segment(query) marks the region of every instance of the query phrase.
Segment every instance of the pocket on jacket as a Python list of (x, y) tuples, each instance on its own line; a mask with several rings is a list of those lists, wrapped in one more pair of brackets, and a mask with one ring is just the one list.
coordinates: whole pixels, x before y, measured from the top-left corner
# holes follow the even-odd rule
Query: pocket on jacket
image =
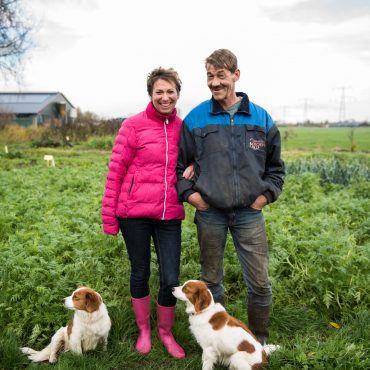
[(128, 193), (131, 194), (132, 189), (134, 184), (134, 177), (133, 175), (131, 182)]
[(198, 152), (198, 158), (202, 158), (203, 156), (207, 156), (213, 153), (220, 151), (219, 138), (218, 132), (219, 130), (216, 125), (209, 125), (202, 128), (198, 128), (194, 129), (194, 134), (196, 145)]
[(131, 180), (128, 190), (128, 198), (129, 200), (132, 196), (132, 195), (136, 189), (137, 185), (138, 172), (137, 172), (133, 174)]

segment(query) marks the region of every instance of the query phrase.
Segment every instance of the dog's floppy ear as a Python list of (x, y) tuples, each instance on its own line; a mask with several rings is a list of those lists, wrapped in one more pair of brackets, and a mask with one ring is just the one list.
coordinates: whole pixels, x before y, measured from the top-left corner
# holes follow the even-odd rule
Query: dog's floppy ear
[(200, 312), (207, 308), (211, 303), (212, 302), (212, 298), (211, 294), (207, 288), (208, 287), (203, 287), (203, 286), (199, 288), (195, 294), (194, 304), (195, 310), (196, 312)]
[(86, 311), (90, 313), (98, 310), (101, 302), (101, 298), (96, 293), (92, 292), (88, 292), (85, 296), (86, 304)]

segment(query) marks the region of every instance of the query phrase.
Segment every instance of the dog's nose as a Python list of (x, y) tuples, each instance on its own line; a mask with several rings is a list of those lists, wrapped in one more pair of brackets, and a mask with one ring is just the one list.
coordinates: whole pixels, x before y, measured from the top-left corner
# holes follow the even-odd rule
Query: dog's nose
[(173, 287), (172, 290), (173, 293), (175, 291), (175, 287)]

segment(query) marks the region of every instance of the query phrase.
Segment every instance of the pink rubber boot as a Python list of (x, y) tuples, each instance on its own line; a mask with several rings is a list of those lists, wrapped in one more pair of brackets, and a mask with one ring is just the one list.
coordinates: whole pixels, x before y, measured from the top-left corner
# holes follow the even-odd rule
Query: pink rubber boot
[(148, 354), (151, 350), (151, 340), (150, 317), (150, 295), (142, 298), (132, 298), (132, 304), (137, 326), (139, 330), (139, 335), (135, 347), (137, 351), (143, 354)]
[(162, 306), (157, 303), (157, 316), (159, 337), (163, 344), (170, 355), (175, 358), (181, 359), (185, 357), (185, 352), (182, 347), (178, 344), (173, 336), (172, 331), (175, 315), (175, 306), (169, 307)]

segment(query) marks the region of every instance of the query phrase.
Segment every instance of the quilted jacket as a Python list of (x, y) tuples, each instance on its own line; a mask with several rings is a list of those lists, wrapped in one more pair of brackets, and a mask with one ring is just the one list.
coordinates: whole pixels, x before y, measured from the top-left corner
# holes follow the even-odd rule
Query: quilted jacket
[(182, 203), (178, 199), (176, 188), (176, 168), (182, 120), (176, 116), (176, 109), (168, 117), (158, 113), (150, 101), (145, 111), (129, 118), (124, 121), (119, 131), (114, 144), (108, 170), (104, 194), (102, 202), (102, 219), (104, 233), (114, 235), (118, 234), (119, 226), (117, 217), (122, 218), (150, 218), (164, 220), (184, 219), (184, 209)]

